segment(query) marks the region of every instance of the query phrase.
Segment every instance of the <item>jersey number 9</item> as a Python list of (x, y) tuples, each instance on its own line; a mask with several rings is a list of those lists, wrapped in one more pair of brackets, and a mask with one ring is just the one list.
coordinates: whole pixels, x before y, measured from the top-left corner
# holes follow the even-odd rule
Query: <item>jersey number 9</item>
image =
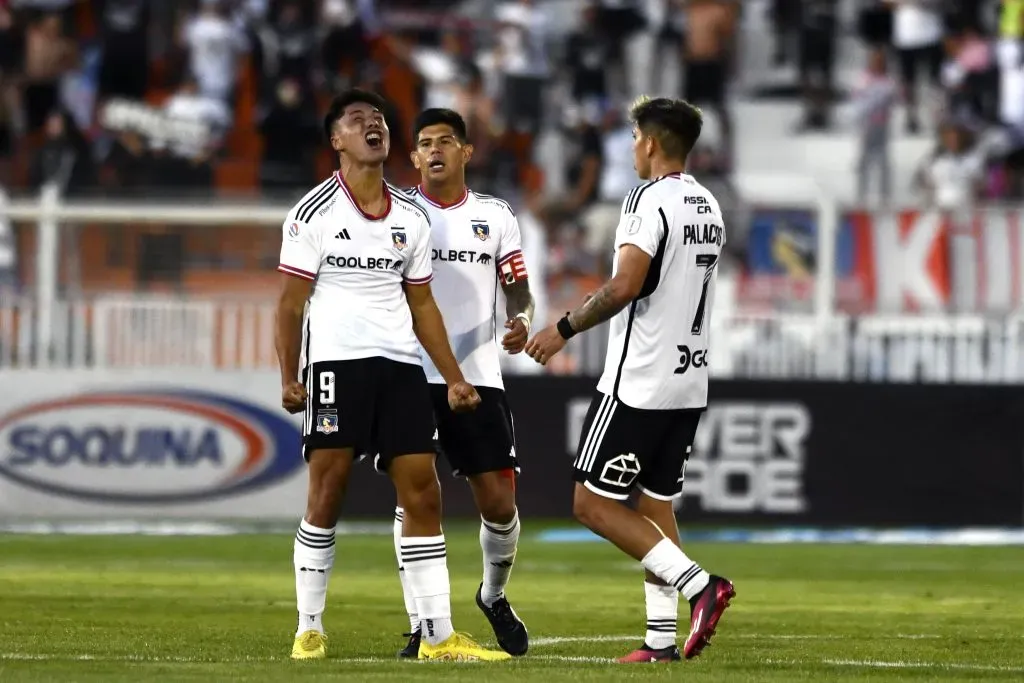
[(320, 390), (319, 403), (324, 406), (334, 404), (335, 400), (335, 373), (330, 371), (320, 372), (319, 379), (319, 386)]

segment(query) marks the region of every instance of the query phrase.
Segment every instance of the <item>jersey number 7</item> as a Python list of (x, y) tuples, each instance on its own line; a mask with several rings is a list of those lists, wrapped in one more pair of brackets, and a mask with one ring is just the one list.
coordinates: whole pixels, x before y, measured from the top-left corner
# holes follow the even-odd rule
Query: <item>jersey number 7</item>
[(705, 269), (703, 275), (703, 282), (701, 295), (691, 329), (691, 334), (696, 336), (701, 334), (703, 327), (706, 309), (708, 288), (718, 260), (718, 255), (712, 254), (698, 254), (696, 257), (696, 267)]

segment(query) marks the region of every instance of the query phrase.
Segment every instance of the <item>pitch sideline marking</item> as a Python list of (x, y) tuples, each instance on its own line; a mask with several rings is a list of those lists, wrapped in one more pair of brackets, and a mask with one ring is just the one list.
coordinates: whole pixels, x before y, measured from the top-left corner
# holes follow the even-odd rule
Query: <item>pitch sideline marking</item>
[[(1024, 673), (1024, 666), (990, 665), (973, 663), (834, 659), (810, 660), (788, 659), (764, 659), (759, 663), (780, 666), (796, 666), (819, 663), (827, 666), (888, 669), (933, 669), (953, 671)], [(116, 655), (81, 655), (37, 654), (9, 652), (0, 654), (0, 661), (77, 661), (154, 663), (199, 663), (216, 664), (267, 663), (289, 661), (284, 657), (252, 657), (213, 659), (177, 656)], [(524, 661), (543, 661), (573, 663), (609, 664), (615, 662), (611, 658), (576, 656), (541, 655), (527, 657)], [(377, 664), (400, 661), (389, 657), (332, 658), (330, 662), (358, 664)], [(611, 640), (625, 637), (599, 636), (588, 640)], [(430, 662), (411, 662), (428, 664)], [(568, 642), (564, 639), (557, 642)]]
[[(530, 642), (531, 646), (543, 646), (590, 642), (613, 642), (638, 641), (642, 639), (642, 634), (638, 633), (630, 635), (594, 635), (542, 637), (532, 638)], [(857, 640), (856, 636), (825, 634), (761, 634), (742, 633), (725, 635), (726, 639), (753, 640), (777, 640), (781, 641), (818, 640), (824, 641), (835, 640)], [(889, 634), (873, 637), (895, 640), (923, 640), (940, 639), (944, 637), (937, 634)]]

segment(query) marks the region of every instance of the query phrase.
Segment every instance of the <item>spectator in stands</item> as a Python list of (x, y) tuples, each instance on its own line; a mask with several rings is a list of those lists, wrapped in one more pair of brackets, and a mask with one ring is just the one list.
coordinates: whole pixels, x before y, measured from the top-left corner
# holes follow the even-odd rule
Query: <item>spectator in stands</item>
[(545, 82), (550, 74), (550, 67), (546, 44), (545, 12), (532, 0), (518, 0), (501, 4), (496, 13), (500, 26), (498, 32), (498, 42), (494, 56), (495, 64), (502, 80), (502, 111), (508, 127), (533, 136), (540, 130), (544, 113), (543, 102)]
[(205, 124), (210, 132), (208, 141), (197, 148), (188, 142), (182, 142), (174, 145), (173, 150), (179, 157), (192, 158), (208, 155), (231, 125), (233, 121), (232, 112), (222, 100), (207, 95), (202, 92), (196, 79), (190, 75), (186, 75), (182, 80), (177, 90), (168, 100), (164, 106), (166, 112), (170, 117)]
[(575, 218), (596, 201), (599, 195), (601, 170), (605, 161), (603, 143), (600, 126), (601, 113), (599, 104), (593, 102), (583, 107), (571, 106), (566, 109), (564, 116), (566, 128), (565, 142), (567, 149), (565, 153), (567, 189), (557, 198), (543, 198), (533, 201), (532, 208), (534, 212), (543, 223), (550, 236), (555, 236), (561, 226), (567, 221)]
[(277, 84), (285, 79), (298, 84), (305, 94), (311, 93), (313, 88), (312, 76), (316, 60), (317, 44), (314, 28), (310, 22), (312, 17), (304, 15), (303, 5), (298, 0), (284, 0), (272, 14), (271, 19), (258, 32), (261, 58), (257, 66), (272, 102), (277, 99)]
[(77, 57), (77, 46), (64, 35), (62, 19), (58, 13), (48, 13), (41, 16), (31, 23), (26, 32), (24, 67), (24, 82), (23, 97), (29, 131), (37, 131), (45, 125), (51, 112), (59, 106), (59, 87), (61, 77), (75, 64)]
[(369, 49), (368, 40), (375, 21), (375, 4), (373, 0), (324, 0), (321, 11), (321, 20), (328, 31), (322, 43), (321, 54), (322, 62), (329, 79), (329, 85), (338, 92), (348, 86), (344, 82), (331, 78), (336, 74), (346, 71), (349, 79), (353, 79), (360, 64), (369, 59)]
[(970, 129), (960, 122), (951, 120), (943, 123), (939, 131), (939, 143), (934, 152), (926, 158), (917, 172), (916, 185), (923, 193), (927, 204), (941, 210), (958, 211), (972, 207), (981, 194), (985, 179), (986, 162), (984, 150), (975, 144), (975, 139)]
[(160, 185), (163, 178), (152, 155), (143, 137), (135, 131), (123, 131), (117, 134), (103, 163), (105, 172), (103, 183), (106, 193), (116, 196), (133, 197), (142, 189), (151, 193)]
[(92, 150), (71, 116), (62, 110), (54, 110), (45, 120), (44, 129), (45, 141), (35, 156), (31, 172), (31, 181), (34, 187), (39, 188), (50, 183), (55, 183), (65, 197), (87, 193), (95, 184), (95, 168), (92, 156)]
[(887, 0), (859, 0), (858, 27), (858, 35), (869, 48), (889, 47), (892, 37), (892, 7)]
[(797, 62), (798, 46), (797, 35), (800, 23), (800, 4), (802, 0), (772, 0), (770, 17), (773, 30), (773, 41), (772, 62), (774, 66), (782, 66)]
[(589, 99), (604, 99), (608, 98), (607, 66), (612, 60), (611, 43), (605, 35), (600, 22), (600, 5), (598, 0), (587, 0), (582, 13), (582, 23), (579, 29), (569, 35), (566, 44), (564, 65), (568, 73), (571, 96), (577, 104)]
[(606, 69), (611, 80), (607, 88), (612, 99), (628, 99), (632, 97), (632, 85), (629, 81), (630, 70), (627, 55), (627, 44), (632, 36), (647, 27), (647, 21), (640, 7), (640, 0), (598, 0), (600, 4), (599, 20), (602, 39), (608, 46)]
[(0, 0), (0, 158), (8, 158), (12, 155), (15, 139), (19, 137), (24, 127), (23, 122), (19, 120), (21, 111), (20, 94), (17, 88), (17, 77), (23, 68), (24, 44), (24, 36), (20, 28), (15, 24), (14, 17), (8, 5), (9, 0)]
[(423, 108), (447, 108), (459, 110), (457, 103), (463, 91), (471, 80), (473, 71), (477, 69), (461, 35), (456, 30), (443, 30), (439, 47), (427, 46), (410, 46), (406, 51), (408, 60), (425, 81)]
[(799, 71), (804, 100), (804, 116), (801, 126), (801, 130), (824, 130), (830, 126), (835, 60), (835, 50), (838, 6), (836, 0), (804, 0), (799, 9)]
[(944, 56), (942, 40), (944, 33), (943, 19), (939, 0), (887, 0), (893, 7), (893, 44), (898, 54), (907, 110), (907, 132), (914, 134), (920, 130), (919, 94), (918, 90), (919, 72), (924, 69), (932, 85), (937, 85)]
[(890, 123), (892, 110), (897, 100), (898, 90), (896, 81), (889, 75), (887, 54), (885, 48), (877, 47), (869, 55), (868, 66), (855, 91), (852, 104), (855, 118), (860, 129), (860, 156), (857, 172), (857, 196), (862, 202), (867, 200), (868, 187), (871, 174), (877, 171), (879, 184), (879, 193), (883, 202), (887, 203), (891, 197), (892, 185), (890, 154)]
[(148, 84), (149, 72), (149, 14), (150, 4), (144, 0), (101, 0), (97, 8), (99, 16), (102, 58), (97, 87), (99, 98), (106, 98), (118, 96), (135, 100), (144, 100)]
[(321, 134), (313, 104), (304, 90), (296, 80), (286, 79), (277, 84), (274, 102), (260, 124), (260, 130), (263, 136), (264, 148), (260, 171), (260, 183), (265, 192), (284, 194), (316, 183), (315, 170), (312, 158)]
[(736, 7), (728, 0), (692, 0), (687, 5), (684, 51), (685, 75), (684, 98), (697, 106), (711, 106), (715, 111), (721, 132), (721, 155), (726, 166), (731, 166), (733, 155), (733, 135), (732, 122), (727, 100), (727, 86), (730, 79), (729, 62), (736, 33)]
[(225, 0), (201, 0), (201, 10), (185, 22), (181, 37), (182, 43), (187, 48), (191, 73), (196, 80), (201, 94), (228, 103), (232, 99), (237, 80), (238, 57), (248, 49), (248, 43), (243, 30), (229, 20), (228, 6)]
[(158, 143), (155, 149), (160, 160), (169, 168), (176, 184), (193, 192), (208, 192), (212, 190), (213, 182), (212, 158), (225, 132), (232, 122), (231, 112), (223, 101), (202, 92), (196, 79), (190, 74), (183, 78), (177, 90), (165, 105), (165, 112), (170, 117), (200, 124), (206, 127), (206, 134), (199, 138), (181, 138), (169, 140), (168, 159), (161, 158), (162, 145)]
[(603, 115), (602, 130), (602, 160), (597, 197), (580, 218), (587, 235), (585, 246), (589, 253), (598, 258), (599, 275), (603, 277), (609, 275), (614, 253), (614, 239), (620, 216), (623, 199), (639, 182), (634, 165), (632, 149), (633, 145), (632, 127), (625, 119), (620, 108), (608, 107)]
[(468, 135), (474, 146), (473, 156), (467, 166), (467, 184), (489, 193), (498, 193), (495, 184), (503, 169), (502, 164), (507, 162), (499, 153), (502, 130), (500, 126), (500, 117), (496, 115), (496, 102), (486, 91), (481, 70), (474, 63), (468, 62), (462, 75), (463, 81), (456, 93), (456, 105), (454, 109), (462, 114), (467, 124)]
[(999, 83), (990, 45), (980, 34), (977, 27), (969, 25), (957, 34), (951, 36), (946, 40), (948, 59), (942, 69), (942, 83), (948, 94), (948, 109), (956, 117), (984, 119), (993, 122), (997, 121), (998, 110), (997, 91)]

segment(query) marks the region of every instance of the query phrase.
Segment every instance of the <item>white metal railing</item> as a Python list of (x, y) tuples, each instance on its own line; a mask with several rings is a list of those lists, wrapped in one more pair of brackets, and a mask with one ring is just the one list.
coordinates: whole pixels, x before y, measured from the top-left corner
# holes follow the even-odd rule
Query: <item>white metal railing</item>
[[(821, 318), (811, 315), (733, 315), (713, 320), (714, 349), (711, 358), (712, 373), (717, 378), (960, 383), (1024, 383), (1024, 317), (995, 319), (959, 316), (905, 317), (874, 316)], [(36, 336), (38, 311), (32, 299), (0, 300), (0, 368), (135, 368), (276, 369), (274, 345), (274, 306), (272, 302), (196, 301), (165, 297), (106, 297), (88, 301), (57, 301), (53, 307), (52, 344), (46, 345)], [(602, 330), (575, 338), (565, 350), (577, 372), (593, 375), (603, 370), (606, 335)]]

